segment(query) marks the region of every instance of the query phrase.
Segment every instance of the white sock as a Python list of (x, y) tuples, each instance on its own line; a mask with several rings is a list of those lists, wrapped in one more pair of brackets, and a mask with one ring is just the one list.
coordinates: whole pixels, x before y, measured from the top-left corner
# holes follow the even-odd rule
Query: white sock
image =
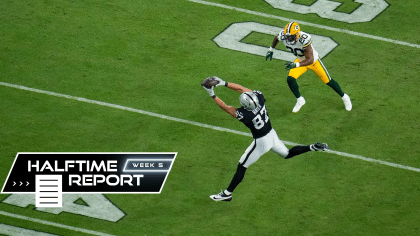
[(313, 146), (313, 144), (311, 144), (310, 147), (311, 151), (316, 151), (316, 150)]
[(224, 190), (224, 193), (227, 195), (231, 195), (233, 193), (228, 191), (229, 190)]

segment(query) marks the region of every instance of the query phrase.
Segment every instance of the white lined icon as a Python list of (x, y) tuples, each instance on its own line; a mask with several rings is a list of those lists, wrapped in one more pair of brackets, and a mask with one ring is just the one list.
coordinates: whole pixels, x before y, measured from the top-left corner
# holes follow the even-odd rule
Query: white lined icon
[(36, 194), (35, 199), (36, 197), (36, 207), (62, 207), (62, 175), (36, 175), (36, 191), (35, 189)]

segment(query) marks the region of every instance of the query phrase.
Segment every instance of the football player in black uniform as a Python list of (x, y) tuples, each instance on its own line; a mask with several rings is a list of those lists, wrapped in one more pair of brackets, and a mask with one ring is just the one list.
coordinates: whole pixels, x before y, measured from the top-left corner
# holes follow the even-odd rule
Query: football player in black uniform
[(241, 157), (235, 174), (230, 184), (226, 190), (222, 190), (219, 194), (212, 195), (209, 197), (215, 201), (228, 201), (232, 200), (232, 193), (234, 190), (243, 179), (246, 171), (249, 166), (255, 162), (265, 153), (271, 150), (286, 159), (310, 151), (325, 151), (330, 149), (326, 143), (317, 143), (306, 146), (295, 146), (289, 150), (278, 137), (276, 131), (272, 128), (265, 103), (265, 99), (263, 95), (260, 91), (253, 91), (238, 84), (232, 83), (228, 83), (219, 78), (214, 76), (214, 78), (220, 82), (215, 86), (225, 86), (230, 89), (241, 93), (239, 98), (241, 107), (237, 109), (235, 107), (226, 105), (223, 101), (214, 94), (214, 87), (208, 88), (204, 87), (220, 108), (235, 118), (242, 122), (251, 130), (254, 140)]

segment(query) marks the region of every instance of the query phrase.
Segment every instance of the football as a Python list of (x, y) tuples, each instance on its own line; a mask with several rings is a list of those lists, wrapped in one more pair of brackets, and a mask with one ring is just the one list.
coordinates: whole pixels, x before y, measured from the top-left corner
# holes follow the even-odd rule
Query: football
[(201, 84), (203, 86), (207, 88), (210, 88), (217, 85), (220, 82), (213, 77), (209, 77), (205, 79)]

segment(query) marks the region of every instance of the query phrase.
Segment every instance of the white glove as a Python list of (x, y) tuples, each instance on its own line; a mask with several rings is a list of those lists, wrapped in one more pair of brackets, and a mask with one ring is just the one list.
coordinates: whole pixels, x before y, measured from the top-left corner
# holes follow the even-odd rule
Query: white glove
[(220, 82), (216, 85), (215, 84), (216, 88), (218, 86), (222, 86), (220, 85), (225, 86), (226, 86), (226, 82), (220, 78), (216, 76), (213, 76), (214, 79)]
[(207, 88), (203, 86), (202, 86), (209, 94), (210, 96), (214, 96), (215, 95), (213, 89), (214, 89), (213, 85), (211, 88)]

